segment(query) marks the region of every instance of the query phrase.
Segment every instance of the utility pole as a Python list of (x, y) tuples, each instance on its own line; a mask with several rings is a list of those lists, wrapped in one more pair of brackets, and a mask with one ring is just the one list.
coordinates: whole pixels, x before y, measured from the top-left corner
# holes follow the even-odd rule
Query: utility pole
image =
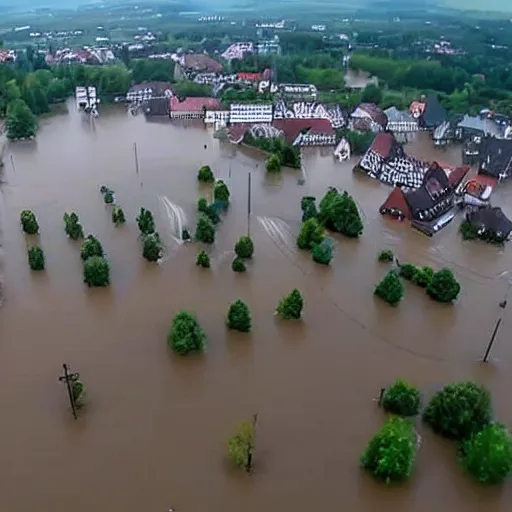
[(136, 173), (138, 176), (139, 172), (139, 164), (138, 157), (137, 144), (135, 141), (134, 146), (134, 157), (135, 161)]
[(79, 373), (69, 373), (67, 364), (63, 364), (64, 375), (59, 377), (59, 382), (65, 382), (67, 387), (68, 396), (74, 419), (76, 420), (77, 418), (76, 405), (73, 393), (72, 387), (72, 383), (77, 381), (79, 378)]
[(247, 222), (247, 236), (250, 237), (250, 227), (251, 207), (251, 171), (249, 171), (248, 174), (248, 201)]
[[(252, 468), (253, 449), (254, 447), (254, 440), (253, 438), (253, 442), (247, 444), (247, 461), (246, 468), (245, 468), (247, 472), (251, 472)], [(254, 438), (255, 436), (256, 426), (258, 418), (258, 413), (254, 414), (252, 420), (253, 420), (254, 434)]]

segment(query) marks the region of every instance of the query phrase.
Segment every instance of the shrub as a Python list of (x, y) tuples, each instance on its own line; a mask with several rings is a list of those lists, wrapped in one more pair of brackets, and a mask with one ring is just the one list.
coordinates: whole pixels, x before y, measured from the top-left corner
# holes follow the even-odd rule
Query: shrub
[(449, 303), (454, 301), (460, 293), (461, 287), (450, 269), (444, 268), (437, 272), (433, 275), (430, 283), (427, 288), (427, 294), (436, 301), (444, 303)]
[(168, 336), (168, 343), (174, 351), (181, 355), (185, 355), (192, 351), (200, 351), (204, 350), (206, 337), (195, 316), (188, 312), (182, 311), (175, 315), (173, 319), (172, 326)]
[(294, 289), (289, 295), (285, 297), (280, 301), (276, 311), (283, 319), (299, 319), (301, 316), (304, 303), (303, 297), (301, 293), (298, 289)]
[(24, 232), (31, 235), (33, 234), (37, 234), (39, 230), (39, 226), (35, 215), (32, 211), (28, 210), (23, 210), (20, 215), (21, 224)]
[(228, 203), (229, 201), (230, 196), (230, 192), (226, 184), (222, 180), (218, 180), (215, 184), (214, 191), (214, 199), (215, 201), (219, 201), (224, 203)]
[(324, 237), (324, 230), (316, 218), (311, 218), (302, 223), (301, 228), (299, 234), (297, 238), (297, 246), (301, 249), (310, 250), (316, 245), (321, 243)]
[(414, 277), (418, 271), (418, 268), (414, 265), (406, 263), (407, 264), (401, 264), (399, 268), (400, 276), (407, 280), (413, 280)]
[(492, 424), (486, 426), (480, 431), (467, 440), (462, 442), (459, 451), (459, 459), (465, 469), (478, 481), (485, 484), (501, 484), (512, 472), (512, 437), (510, 432), (507, 428), (500, 424)]
[(383, 398), (382, 407), (388, 412), (402, 416), (414, 416), (420, 411), (421, 397), (419, 390), (402, 380), (397, 380), (392, 386), (386, 389)]
[(208, 254), (204, 251), (200, 251), (197, 255), (196, 261), (196, 265), (201, 267), (204, 268), (210, 268), (210, 259)]
[(191, 238), (190, 232), (189, 232), (188, 228), (184, 227), (182, 230), (181, 237), (183, 241), (189, 241)]
[(396, 305), (403, 298), (404, 292), (404, 286), (397, 273), (391, 269), (375, 288), (374, 294), (382, 299), (391, 305)]
[(433, 268), (426, 266), (425, 267), (416, 269), (416, 273), (413, 276), (412, 281), (419, 286), (425, 288), (429, 286), (432, 280), (434, 273)]
[(416, 447), (417, 437), (412, 424), (409, 420), (401, 418), (391, 417), (384, 425), (381, 429), (370, 441), (361, 458), (361, 464), (363, 468), (371, 472), (374, 477), (383, 481), (387, 484), (405, 480), (411, 475), (413, 469), (416, 453)]
[(394, 258), (394, 254), (393, 251), (389, 250), (383, 250), (379, 252), (378, 257), (378, 261), (381, 262), (393, 262)]
[(470, 222), (466, 220), (461, 223), (460, 228), (460, 232), (464, 240), (472, 240), (477, 239), (479, 238), (478, 234), (478, 230), (475, 225)]
[(110, 281), (109, 264), (105, 257), (97, 256), (92, 256), (84, 261), (83, 271), (84, 273), (84, 282), (90, 287), (101, 287), (109, 285)]
[(271, 173), (279, 173), (281, 170), (281, 160), (278, 154), (272, 153), (266, 162), (266, 170)]
[(198, 212), (207, 216), (213, 224), (218, 224), (220, 221), (220, 217), (217, 210), (217, 207), (213, 205), (208, 205), (206, 198), (201, 198), (198, 200), (198, 204), (197, 208)]
[(151, 211), (144, 209), (146, 208), (141, 208), (139, 214), (136, 219), (140, 231), (144, 236), (155, 232), (155, 224), (153, 216)]
[(237, 257), (233, 260), (232, 265), (232, 270), (235, 272), (244, 272), (246, 271), (246, 267), (244, 262), (241, 258)]
[(254, 251), (254, 244), (249, 236), (242, 236), (236, 244), (234, 249), (236, 254), (239, 258), (245, 259), (252, 258)]
[(103, 194), (104, 202), (106, 204), (112, 204), (114, 201), (114, 191), (109, 189)]
[(207, 183), (213, 183), (215, 180), (215, 178), (210, 166), (206, 165), (200, 168), (198, 172), (198, 181), (204, 182)]
[(350, 237), (359, 237), (363, 231), (363, 224), (356, 204), (352, 197), (345, 191), (341, 195), (335, 188), (331, 187), (320, 202), (319, 211), (319, 219), (327, 228), (341, 233)]
[(103, 249), (101, 244), (98, 239), (97, 239), (92, 235), (88, 235), (82, 243), (81, 248), (81, 256), (82, 260), (86, 260), (93, 256), (98, 256), (100, 257), (104, 255)]
[(207, 198), (201, 198), (198, 200), (197, 207), (197, 211), (200, 213), (207, 214), (208, 208), (208, 203), (206, 199)]
[(316, 198), (312, 196), (304, 196), (301, 200), (302, 220), (304, 222), (311, 218), (318, 218), (318, 211), (316, 205)]
[(158, 233), (152, 233), (144, 236), (143, 242), (143, 246), (142, 255), (146, 260), (151, 262), (155, 262), (159, 260), (162, 254), (163, 248)]
[(312, 250), (312, 259), (317, 263), (325, 265), (329, 264), (333, 257), (333, 251), (334, 245), (331, 239), (326, 237), (321, 243), (314, 246)]
[(457, 440), (467, 439), (490, 423), (492, 417), (491, 400), (490, 393), (483, 387), (471, 382), (461, 382), (448, 385), (434, 395), (424, 412), (423, 419), (435, 432), (445, 437)]
[(73, 396), (74, 401), (77, 408), (79, 408), (83, 407), (84, 403), (85, 395), (85, 387), (83, 383), (81, 381), (77, 380), (72, 383), (71, 388)]
[(250, 461), (250, 456), (254, 447), (255, 435), (256, 433), (254, 421), (247, 421), (240, 424), (235, 435), (228, 439), (228, 455), (231, 461), (238, 467), (244, 469), (249, 469)]
[(32, 247), (28, 249), (28, 262), (31, 269), (35, 271), (44, 270), (45, 266), (45, 258), (43, 249), (37, 246), (36, 247)]
[(83, 229), (79, 221), (78, 215), (74, 212), (69, 213), (71, 214), (66, 213), (64, 214), (65, 230), (66, 233), (71, 239), (76, 240), (84, 237), (83, 233)]
[(251, 315), (248, 307), (242, 300), (238, 299), (230, 305), (228, 312), (227, 319), (227, 324), (228, 328), (242, 332), (251, 332)]
[(215, 239), (215, 229), (213, 224), (208, 217), (204, 215), (200, 215), (197, 221), (196, 230), (196, 240), (205, 243), (209, 244), (214, 243)]
[(125, 223), (125, 217), (123, 209), (120, 207), (114, 207), (112, 210), (112, 222), (117, 226), (118, 226)]

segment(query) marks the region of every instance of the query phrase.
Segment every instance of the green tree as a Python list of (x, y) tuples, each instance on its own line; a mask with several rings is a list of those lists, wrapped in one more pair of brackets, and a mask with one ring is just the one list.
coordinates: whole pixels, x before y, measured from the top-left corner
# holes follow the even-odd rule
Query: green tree
[(102, 287), (110, 285), (110, 270), (108, 260), (101, 256), (92, 256), (84, 261), (83, 267), (84, 275), (84, 282), (90, 287)]
[(235, 272), (245, 272), (246, 270), (246, 266), (244, 262), (241, 258), (237, 257), (236, 256), (232, 263), (232, 270)]
[(302, 220), (303, 223), (312, 218), (318, 218), (318, 211), (316, 205), (316, 198), (312, 196), (304, 196), (301, 200)]
[(310, 250), (316, 245), (321, 243), (324, 237), (324, 229), (319, 223), (317, 219), (313, 217), (309, 219), (302, 223), (300, 231), (297, 240), (297, 246), (301, 249), (306, 250)]
[(419, 286), (425, 288), (429, 286), (432, 281), (434, 274), (433, 268), (425, 266), (420, 269), (419, 267), (413, 276), (412, 281)]
[(383, 94), (381, 89), (377, 85), (373, 84), (368, 84), (364, 89), (361, 97), (361, 101), (367, 103), (373, 103), (379, 105), (383, 98)]
[(485, 484), (502, 484), (512, 472), (512, 437), (510, 431), (504, 426), (500, 424), (492, 424), (486, 426), (467, 440), (461, 443), (459, 458), (464, 468), (478, 481)]
[(444, 303), (451, 303), (457, 298), (461, 290), (461, 286), (455, 278), (452, 271), (448, 268), (444, 268), (434, 274), (427, 288), (427, 294), (436, 301)]
[(289, 295), (285, 297), (280, 301), (276, 311), (283, 319), (301, 319), (302, 310), (304, 305), (304, 301), (303, 297), (301, 293), (298, 289), (294, 289)]
[(39, 230), (39, 226), (35, 215), (32, 211), (28, 210), (23, 210), (20, 215), (21, 224), (24, 232), (31, 235), (33, 234), (37, 234)]
[(185, 355), (193, 351), (203, 351), (205, 347), (206, 335), (193, 314), (183, 311), (176, 314), (172, 321), (172, 325), (168, 337), (168, 343), (174, 351), (181, 355)]
[(401, 416), (413, 416), (417, 415), (420, 409), (421, 401), (421, 396), (418, 389), (404, 381), (399, 379), (393, 385), (386, 389), (383, 398), (382, 407), (388, 412)]
[(71, 214), (66, 213), (64, 214), (65, 230), (66, 234), (73, 240), (77, 240), (78, 239), (83, 238), (84, 234), (83, 233), (83, 229), (79, 221), (79, 216), (74, 212), (69, 213)]
[(237, 242), (234, 249), (237, 256), (242, 259), (247, 259), (252, 258), (254, 251), (254, 245), (252, 239), (248, 236), (242, 236)]
[(212, 183), (215, 181), (215, 177), (210, 167), (211, 166), (205, 165), (200, 168), (198, 172), (198, 181), (204, 182), (207, 183)]
[(399, 268), (400, 276), (407, 280), (408, 280), (412, 281), (414, 277), (417, 273), (418, 272), (418, 268), (414, 265), (406, 263), (405, 264), (401, 264)]
[(269, 156), (269, 157), (266, 162), (266, 170), (271, 173), (279, 173), (281, 170), (281, 160), (279, 155), (275, 153), (274, 153)]
[(333, 241), (329, 238), (325, 237), (321, 243), (314, 246), (312, 250), (312, 259), (317, 263), (325, 265), (329, 265), (333, 257), (333, 253), (334, 245)]
[(197, 209), (199, 213), (206, 215), (213, 224), (218, 224), (220, 221), (220, 217), (217, 211), (216, 206), (212, 205), (208, 205), (206, 198), (200, 198), (198, 201)]
[(404, 286), (395, 270), (390, 270), (383, 279), (379, 282), (374, 291), (374, 294), (389, 304), (394, 305), (398, 304), (403, 297), (404, 293)]
[(85, 395), (86, 393), (85, 386), (81, 380), (77, 380), (72, 382), (72, 388), (71, 386), (74, 401), (77, 408), (83, 407), (84, 403)]
[(104, 192), (103, 196), (104, 202), (106, 204), (112, 204), (114, 201), (114, 191), (110, 189), (108, 189)]
[(201, 214), (198, 218), (196, 228), (196, 239), (201, 242), (205, 243), (210, 244), (214, 243), (215, 239), (215, 228), (213, 224), (207, 216)]
[(126, 220), (125, 217), (123, 209), (120, 207), (114, 207), (112, 210), (112, 216), (111, 214), (112, 221), (116, 226), (116, 227), (120, 225), (125, 223)]
[(230, 437), (227, 445), (228, 455), (233, 464), (242, 469), (250, 470), (252, 454), (254, 447), (256, 431), (255, 420), (243, 422), (239, 425), (234, 436)]
[(226, 184), (222, 180), (218, 180), (215, 184), (214, 191), (214, 200), (219, 202), (228, 203), (229, 201), (230, 196), (230, 192)]
[(230, 305), (227, 316), (227, 324), (228, 328), (242, 332), (251, 332), (251, 315), (248, 307), (242, 300), (238, 299)]
[(141, 234), (146, 235), (154, 233), (155, 229), (155, 224), (153, 216), (151, 211), (144, 209), (146, 208), (141, 208), (139, 214), (136, 219)]
[(445, 386), (444, 388), (433, 396), (423, 414), (423, 420), (437, 433), (445, 437), (457, 440), (467, 439), (484, 428), (492, 419), (491, 396), (488, 390), (472, 382), (460, 382)]
[(28, 248), (28, 260), (30, 268), (35, 271), (44, 270), (45, 266), (45, 258), (44, 253), (42, 248), (36, 246)]
[(363, 231), (363, 225), (356, 203), (350, 195), (345, 191), (341, 195), (335, 188), (331, 187), (320, 202), (319, 211), (319, 219), (327, 228), (341, 233), (350, 237), (359, 237)]
[(417, 437), (412, 424), (409, 420), (401, 418), (391, 417), (381, 429), (371, 440), (365, 450), (361, 458), (361, 466), (365, 469), (371, 472), (374, 477), (388, 484), (405, 480), (411, 476), (416, 456), (416, 445)]
[(91, 257), (95, 256), (102, 257), (104, 253), (102, 246), (99, 240), (92, 235), (88, 235), (82, 243), (81, 248), (81, 257), (84, 261)]
[(146, 260), (151, 262), (155, 262), (159, 260), (162, 254), (163, 249), (159, 235), (155, 232), (147, 235), (144, 235), (143, 240), (143, 246), (142, 255)]
[(378, 261), (381, 262), (393, 262), (394, 258), (394, 254), (393, 251), (389, 250), (383, 250), (379, 252), (378, 257)]
[(203, 250), (198, 253), (196, 259), (196, 265), (201, 267), (204, 268), (210, 268), (210, 259), (207, 253)]
[(23, 100), (20, 99), (10, 102), (7, 111), (7, 118), (6, 122), (7, 132), (7, 137), (12, 140), (25, 139), (34, 137), (37, 130), (37, 119)]

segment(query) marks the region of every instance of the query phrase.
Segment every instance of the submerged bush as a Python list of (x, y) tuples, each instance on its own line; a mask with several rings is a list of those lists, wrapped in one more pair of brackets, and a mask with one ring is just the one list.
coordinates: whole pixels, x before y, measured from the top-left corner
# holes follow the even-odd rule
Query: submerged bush
[(278, 154), (273, 153), (269, 157), (266, 162), (266, 168), (267, 172), (274, 173), (279, 173), (281, 170), (281, 160)]
[(102, 245), (99, 240), (92, 235), (88, 235), (82, 243), (81, 248), (81, 256), (82, 260), (86, 260), (93, 256), (103, 256), (104, 254), (103, 250)]
[(238, 299), (230, 305), (227, 316), (227, 324), (228, 328), (242, 332), (251, 332), (251, 315), (248, 307), (242, 300)]
[(106, 204), (112, 204), (114, 201), (114, 191), (109, 189), (103, 194), (104, 202)]
[(35, 215), (32, 211), (28, 210), (23, 210), (20, 215), (20, 219), (23, 231), (27, 234), (37, 234), (39, 230), (39, 226)]
[(228, 203), (229, 201), (230, 196), (230, 192), (226, 184), (222, 180), (218, 180), (215, 184), (214, 191), (214, 199), (215, 201), (219, 201), (224, 203)]
[(254, 251), (254, 245), (252, 239), (248, 236), (242, 236), (236, 244), (234, 249), (236, 254), (239, 258), (246, 259), (252, 258)]
[(201, 267), (204, 268), (210, 268), (210, 259), (208, 254), (204, 251), (200, 251), (197, 255), (196, 261), (196, 265)]
[(421, 402), (421, 396), (419, 390), (402, 380), (397, 380), (392, 386), (386, 389), (383, 398), (382, 407), (388, 412), (402, 416), (413, 416), (419, 413)]
[(468, 438), (481, 430), (490, 423), (492, 418), (491, 399), (490, 393), (483, 387), (471, 382), (461, 382), (448, 385), (434, 395), (424, 412), (423, 419), (435, 432), (445, 437), (457, 440), (463, 440)]
[(418, 271), (418, 269), (415, 265), (406, 263), (401, 265), (400, 264), (399, 270), (401, 278), (402, 277), (407, 280), (408, 280), (412, 281), (414, 277)]
[(464, 220), (461, 224), (459, 229), (462, 236), (464, 240), (474, 240), (479, 238), (478, 232), (478, 228), (473, 224), (467, 220)]
[(193, 351), (200, 351), (204, 350), (206, 337), (195, 316), (188, 312), (182, 311), (175, 315), (173, 319), (172, 326), (168, 336), (168, 343), (174, 351), (181, 355), (185, 355)]
[(245, 272), (246, 270), (246, 266), (244, 262), (241, 258), (237, 257), (233, 260), (232, 265), (232, 270), (235, 272)]
[(208, 205), (206, 198), (199, 198), (197, 207), (198, 213), (204, 214), (213, 224), (217, 224), (220, 222), (220, 218), (217, 207), (214, 205)]
[(77, 240), (83, 238), (84, 234), (83, 233), (83, 229), (79, 221), (79, 216), (74, 212), (69, 213), (71, 214), (65, 213), (64, 215), (65, 231), (68, 236), (73, 240)]
[(504, 426), (500, 424), (492, 424), (486, 426), (467, 440), (462, 442), (459, 451), (459, 460), (468, 473), (481, 483), (488, 484), (501, 484), (512, 472), (512, 437), (510, 431)]
[(404, 293), (404, 286), (395, 270), (390, 270), (383, 279), (379, 282), (374, 291), (374, 294), (389, 304), (394, 305), (398, 304), (403, 297)]
[(329, 264), (333, 257), (333, 252), (334, 244), (331, 239), (326, 237), (321, 243), (314, 246), (312, 250), (312, 259), (317, 263), (325, 265)]
[(213, 224), (207, 216), (201, 214), (198, 218), (196, 228), (196, 240), (205, 243), (210, 244), (214, 243), (215, 239), (215, 228)]
[(303, 223), (311, 218), (318, 218), (318, 211), (316, 205), (316, 198), (312, 196), (305, 196), (301, 198), (302, 221)]
[(72, 383), (71, 388), (73, 396), (74, 401), (77, 408), (79, 408), (83, 407), (84, 403), (85, 395), (85, 386), (81, 381), (77, 380)]
[(152, 212), (142, 207), (139, 214), (136, 219), (141, 234), (146, 235), (154, 233), (155, 229), (155, 224)]
[(299, 234), (297, 238), (297, 245), (300, 249), (307, 250), (312, 249), (315, 245), (319, 244), (323, 241), (324, 235), (324, 230), (316, 218), (311, 218), (302, 223), (301, 228)]
[(329, 229), (343, 234), (350, 237), (359, 237), (363, 231), (363, 225), (357, 205), (351, 196), (345, 190), (341, 195), (335, 188), (331, 187), (320, 202), (319, 209), (319, 219), (322, 224)]
[(448, 268), (444, 268), (434, 274), (427, 288), (427, 294), (436, 301), (444, 303), (451, 303), (457, 298), (461, 290), (461, 286), (455, 278), (452, 271)]
[(393, 251), (389, 250), (381, 250), (378, 255), (378, 261), (381, 262), (393, 262), (394, 258), (394, 254)]
[(85, 260), (83, 265), (84, 281), (89, 287), (103, 287), (109, 285), (110, 281), (109, 264), (105, 257), (98, 256), (92, 256)]
[(120, 207), (114, 207), (112, 210), (112, 214), (111, 219), (112, 217), (112, 222), (117, 226), (118, 226), (125, 223), (125, 217), (123, 209)]
[(31, 269), (35, 271), (44, 270), (45, 266), (45, 258), (43, 248), (36, 246), (28, 248), (28, 262)]
[(143, 246), (142, 255), (147, 261), (154, 262), (158, 261), (162, 255), (163, 249), (159, 235), (155, 232), (144, 236), (143, 242)]
[(298, 289), (294, 289), (289, 295), (285, 297), (280, 301), (276, 311), (283, 319), (299, 319), (301, 316), (304, 303), (303, 297), (301, 293)]
[(206, 165), (200, 168), (198, 172), (198, 181), (204, 182), (207, 183), (213, 183), (215, 180), (215, 178), (210, 166)]
[(430, 284), (434, 275), (434, 271), (431, 267), (425, 266), (420, 269), (418, 268), (416, 272), (413, 276), (412, 281), (420, 287), (427, 288)]
[(189, 231), (188, 228), (184, 227), (183, 227), (181, 235), (181, 237), (183, 241), (187, 241), (191, 240), (191, 236)]
[(254, 447), (255, 435), (256, 433), (254, 421), (247, 421), (240, 424), (235, 435), (228, 439), (228, 455), (233, 464), (242, 469), (249, 469), (251, 455)]
[(361, 466), (365, 469), (371, 472), (374, 477), (388, 484), (405, 480), (411, 476), (415, 460), (417, 445), (417, 437), (412, 424), (409, 420), (401, 418), (391, 417), (384, 425), (381, 429), (371, 440), (365, 450), (361, 458)]

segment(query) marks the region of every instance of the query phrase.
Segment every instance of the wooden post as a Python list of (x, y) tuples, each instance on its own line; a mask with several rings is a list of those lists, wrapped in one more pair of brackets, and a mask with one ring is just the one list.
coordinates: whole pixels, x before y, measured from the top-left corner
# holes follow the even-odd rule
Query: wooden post
[(135, 141), (134, 146), (134, 155), (135, 161), (136, 173), (138, 176), (139, 172), (139, 164), (138, 157), (137, 144)]
[(72, 383), (78, 380), (80, 374), (76, 373), (69, 373), (67, 364), (64, 363), (63, 366), (64, 371), (64, 375), (59, 377), (59, 382), (65, 382), (66, 384), (68, 395), (74, 419), (76, 420), (77, 418), (76, 405), (72, 389)]
[(496, 324), (487, 347), (483, 358), (483, 362), (487, 364), (488, 358), (489, 356), (497, 334), (499, 328), (503, 318), (499, 318)]

